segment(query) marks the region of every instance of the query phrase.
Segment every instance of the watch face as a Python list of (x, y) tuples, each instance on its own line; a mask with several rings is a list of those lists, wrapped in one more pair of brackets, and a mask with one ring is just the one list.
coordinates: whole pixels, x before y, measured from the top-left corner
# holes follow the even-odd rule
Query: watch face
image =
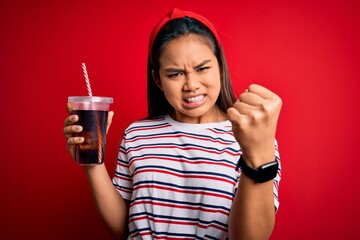
[(259, 182), (262, 182), (270, 180), (276, 177), (278, 169), (278, 162), (276, 161), (269, 163), (261, 166), (258, 170), (259, 174)]
[(275, 178), (277, 174), (278, 170), (278, 165), (280, 164), (276, 160), (272, 162), (265, 164), (261, 166), (257, 169), (255, 169), (247, 165), (241, 156), (238, 163), (237, 168), (239, 165), (241, 169), (244, 174), (251, 178), (255, 181), (259, 183), (262, 183), (270, 180)]

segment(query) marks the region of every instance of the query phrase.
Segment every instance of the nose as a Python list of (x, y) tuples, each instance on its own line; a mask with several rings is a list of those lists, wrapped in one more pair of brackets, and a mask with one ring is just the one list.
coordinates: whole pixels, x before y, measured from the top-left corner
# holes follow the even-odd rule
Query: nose
[(191, 72), (186, 74), (185, 75), (185, 82), (183, 88), (184, 91), (190, 92), (194, 92), (198, 89), (199, 89), (200, 84), (199, 80), (196, 75), (197, 74), (192, 74), (195, 72)]

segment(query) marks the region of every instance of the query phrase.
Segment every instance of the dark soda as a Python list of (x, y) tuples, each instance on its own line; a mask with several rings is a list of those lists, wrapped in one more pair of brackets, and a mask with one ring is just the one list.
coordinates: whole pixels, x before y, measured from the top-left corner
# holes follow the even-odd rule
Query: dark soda
[(108, 111), (92, 110), (74, 110), (72, 114), (78, 115), (79, 119), (75, 124), (83, 126), (83, 131), (80, 133), (76, 133), (75, 136), (84, 137), (84, 141), (82, 144), (76, 145), (75, 151), (75, 155), (76, 161), (80, 164), (102, 164), (104, 159), (104, 155), (106, 143), (106, 132), (108, 115)]

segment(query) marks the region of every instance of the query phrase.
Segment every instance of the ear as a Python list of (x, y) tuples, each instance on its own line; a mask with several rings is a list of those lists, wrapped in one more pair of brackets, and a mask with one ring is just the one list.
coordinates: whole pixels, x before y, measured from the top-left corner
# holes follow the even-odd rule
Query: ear
[(160, 78), (157, 76), (156, 75), (153, 69), (152, 72), (152, 76), (157, 86), (163, 91)]

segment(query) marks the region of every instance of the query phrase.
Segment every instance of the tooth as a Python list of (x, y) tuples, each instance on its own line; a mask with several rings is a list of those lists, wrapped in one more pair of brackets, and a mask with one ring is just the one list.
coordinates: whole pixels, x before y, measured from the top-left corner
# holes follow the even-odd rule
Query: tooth
[(190, 103), (196, 102), (201, 100), (203, 97), (202, 95), (199, 96), (188, 98), (187, 102), (188, 101)]

